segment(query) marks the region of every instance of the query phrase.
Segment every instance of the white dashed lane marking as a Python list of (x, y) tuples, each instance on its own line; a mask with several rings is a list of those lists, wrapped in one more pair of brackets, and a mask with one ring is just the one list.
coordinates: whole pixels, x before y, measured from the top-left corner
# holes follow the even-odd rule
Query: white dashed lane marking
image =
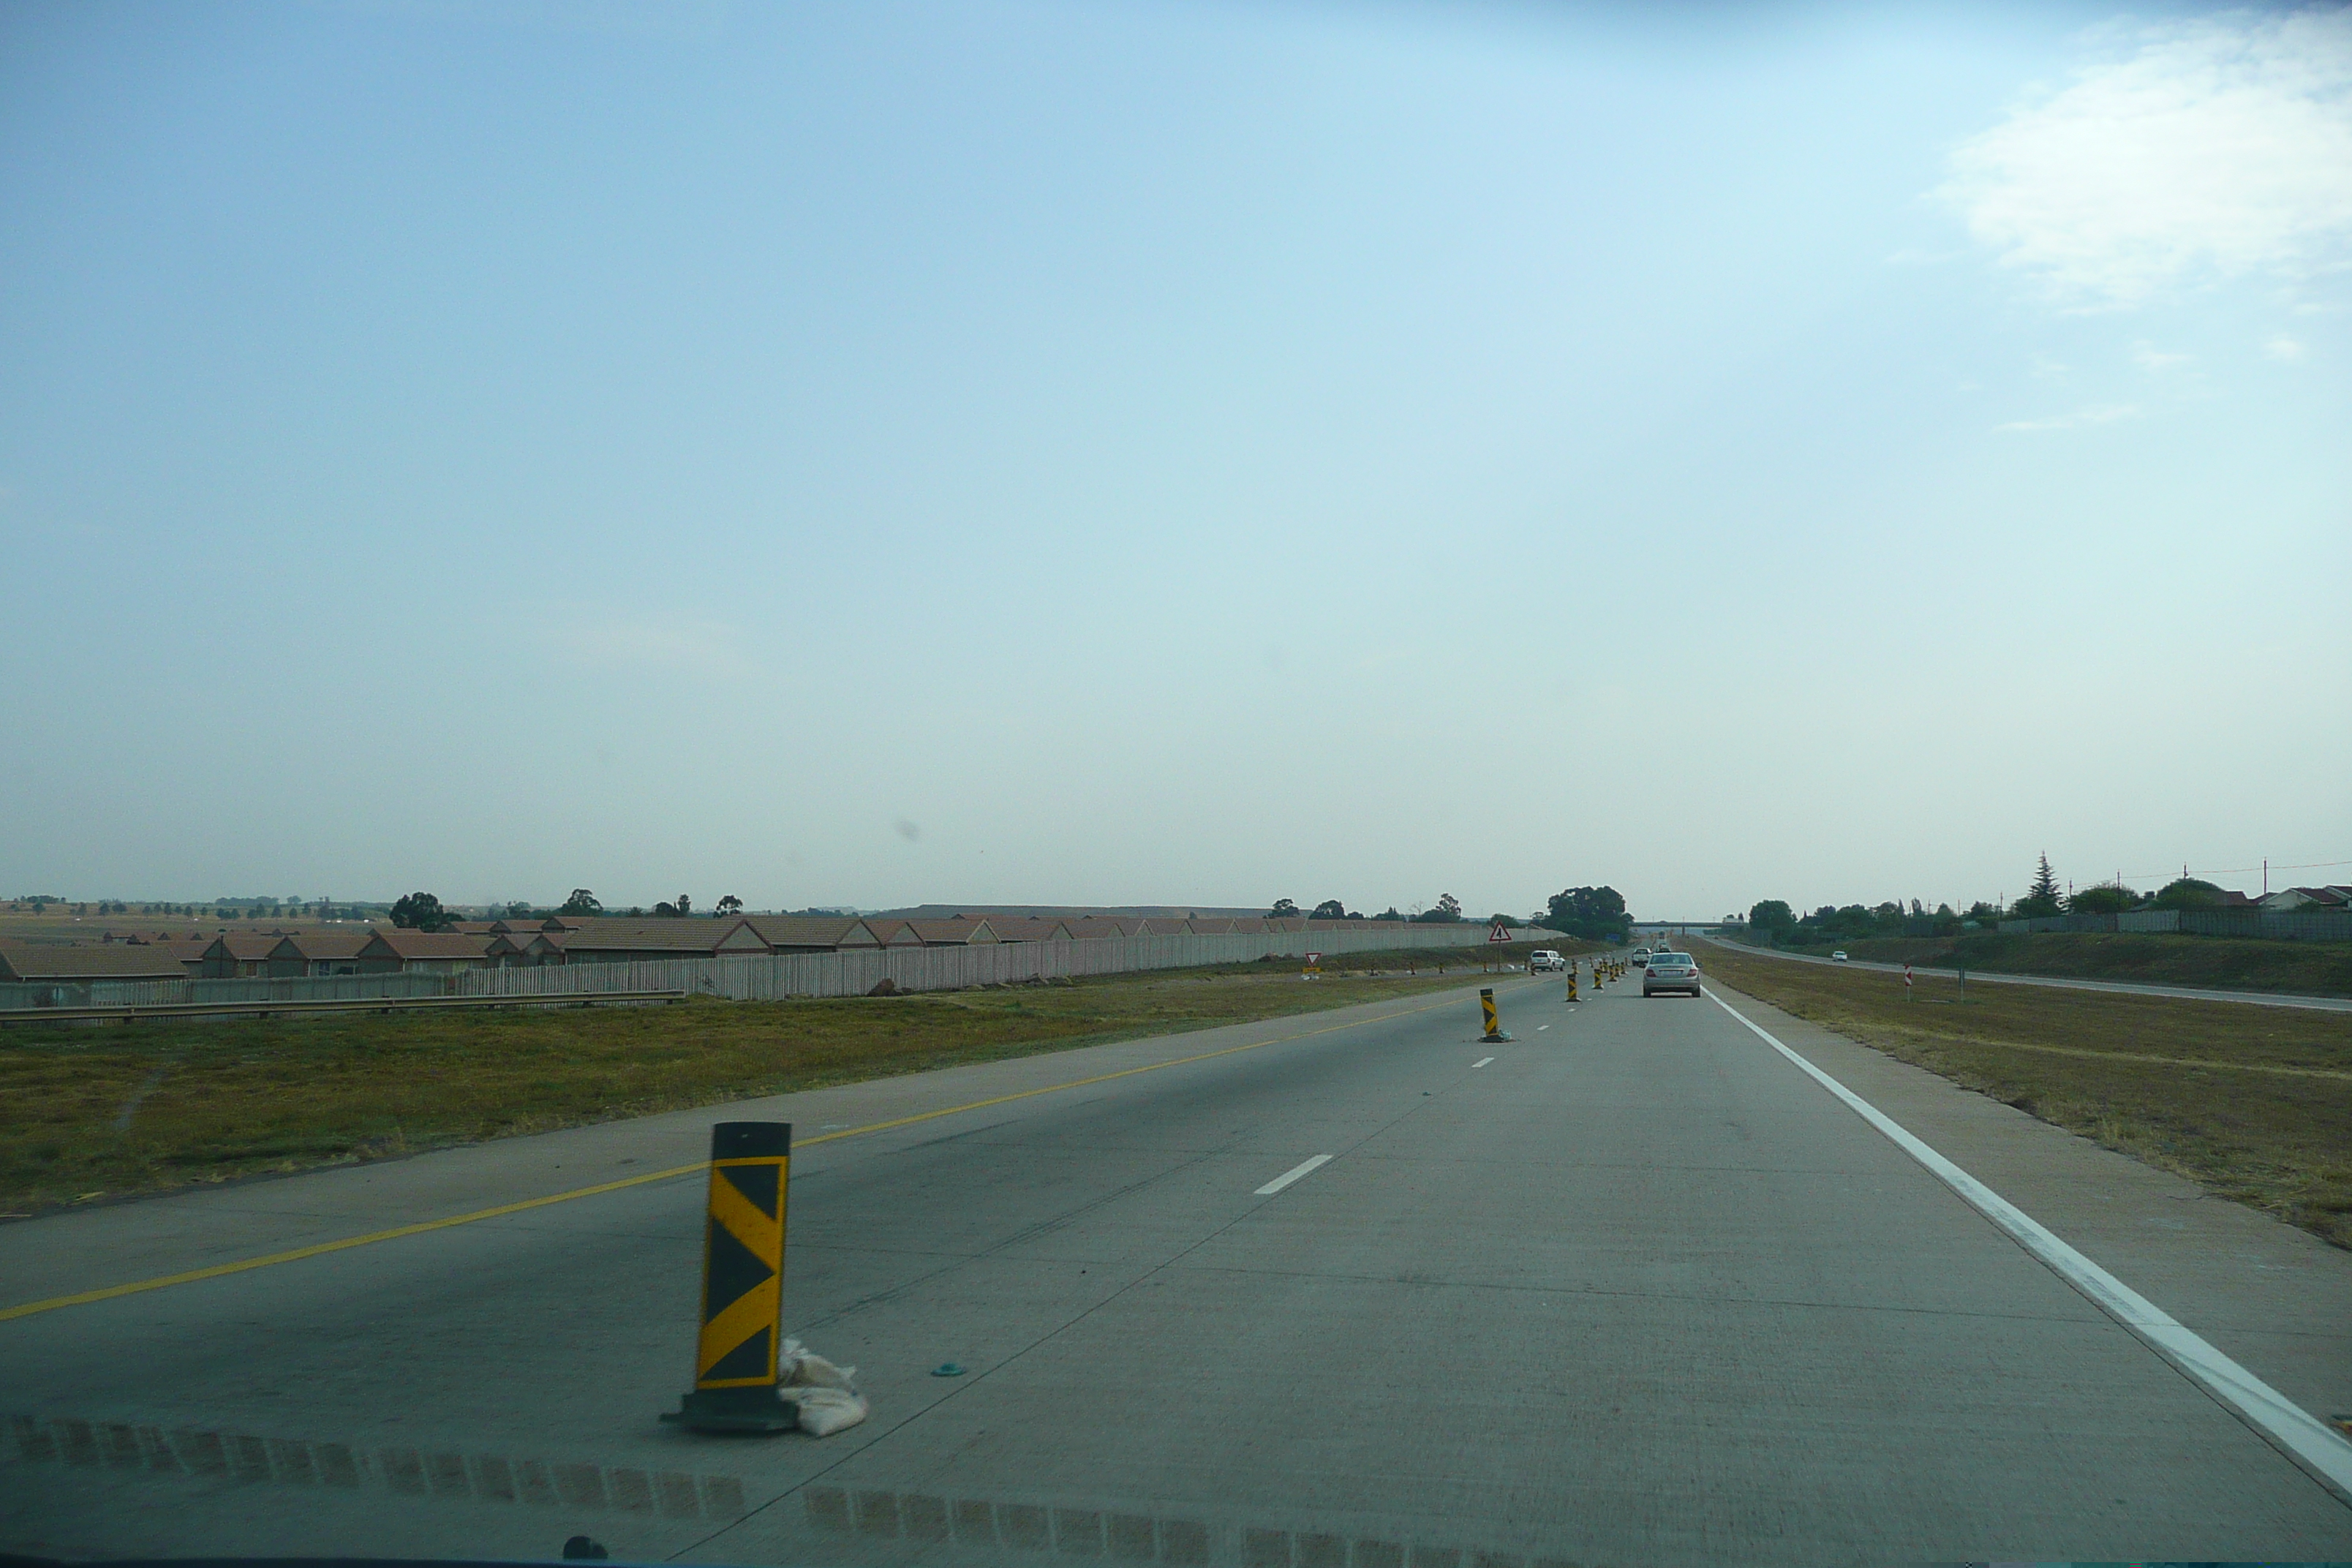
[(1273, 1195), (1328, 1163), (1334, 1157), (1328, 1154), (1318, 1154), (1308, 1159), (1264, 1185), (1255, 1190), (1255, 1195)]

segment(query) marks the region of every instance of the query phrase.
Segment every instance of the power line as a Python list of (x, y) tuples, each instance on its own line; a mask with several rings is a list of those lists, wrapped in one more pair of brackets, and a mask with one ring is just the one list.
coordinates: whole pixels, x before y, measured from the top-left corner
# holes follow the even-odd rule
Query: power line
[[(2267, 868), (2272, 871), (2299, 869), (2329, 868), (2352, 865), (2352, 860), (2341, 860), (2334, 862), (2305, 863), (2294, 865), (2271, 864)], [(2196, 875), (2228, 875), (2258, 872), (2264, 868), (2261, 864), (2241, 868), (2202, 868)], [(2126, 880), (2146, 880), (2171, 875), (2170, 868), (2157, 871), (2127, 874)]]

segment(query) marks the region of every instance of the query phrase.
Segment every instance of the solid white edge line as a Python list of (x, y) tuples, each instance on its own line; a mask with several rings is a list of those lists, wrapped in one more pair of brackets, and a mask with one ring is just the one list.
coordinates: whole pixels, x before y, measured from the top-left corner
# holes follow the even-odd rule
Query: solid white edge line
[(1475, 1068), (1483, 1068), (1496, 1059), (1494, 1056), (1488, 1056), (1471, 1065)]
[(1330, 1161), (1334, 1157), (1328, 1154), (1318, 1154), (1308, 1159), (1265, 1184), (1255, 1190), (1255, 1195), (1272, 1195)]
[(2352, 1444), (2185, 1327), (1978, 1180), (1730, 1005), (1710, 988), (1705, 993), (1731, 1016), (1803, 1071), (2113, 1318), (2230, 1404), (2347, 1494), (2352, 1494)]

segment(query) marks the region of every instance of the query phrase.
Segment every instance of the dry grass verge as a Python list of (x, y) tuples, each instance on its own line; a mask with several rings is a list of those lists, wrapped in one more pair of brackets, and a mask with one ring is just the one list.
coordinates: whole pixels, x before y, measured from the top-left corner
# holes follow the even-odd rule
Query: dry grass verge
[(147, 1022), (110, 1028), (14, 1026), (0, 1033), (0, 1209), (21, 1215), (56, 1205), (385, 1155), (838, 1083), (1335, 1008), (1465, 984), (1488, 952), (1451, 951), (1332, 957), (1321, 982), (1302, 983), (1295, 963), (1265, 963), (886, 998), (766, 1003), (698, 1001), (665, 1006), (331, 1016), (279, 1020)]
[(2320, 995), (2352, 996), (2352, 942), (2288, 941), (2155, 933), (1976, 932), (1939, 938), (1870, 938), (1791, 949), (1823, 957), (1838, 945), (1856, 959), (1986, 972)]
[(1961, 988), (1953, 979), (1920, 977), (1907, 1003), (1900, 975), (1788, 963), (1711, 942), (1702, 949), (1702, 965), (1726, 985), (2150, 1163), (2195, 1180), (2212, 1193), (2265, 1210), (2342, 1247), (2352, 1247), (2352, 1015), (2233, 1004), (1984, 984)]

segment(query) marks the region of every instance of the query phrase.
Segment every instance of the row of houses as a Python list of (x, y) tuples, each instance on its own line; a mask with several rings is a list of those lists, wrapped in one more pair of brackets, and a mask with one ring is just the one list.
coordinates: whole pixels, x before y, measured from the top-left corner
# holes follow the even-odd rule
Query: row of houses
[(79, 983), (95, 980), (290, 978), (673, 959), (812, 953), (1171, 935), (1220, 935), (1395, 927), (1401, 946), (1411, 941), (1403, 922), (1278, 919), (961, 916), (938, 920), (747, 915), (716, 919), (563, 918), (459, 922), (454, 929), (432, 932), (374, 929), (140, 935), (75, 946), (0, 942), (0, 981)]

